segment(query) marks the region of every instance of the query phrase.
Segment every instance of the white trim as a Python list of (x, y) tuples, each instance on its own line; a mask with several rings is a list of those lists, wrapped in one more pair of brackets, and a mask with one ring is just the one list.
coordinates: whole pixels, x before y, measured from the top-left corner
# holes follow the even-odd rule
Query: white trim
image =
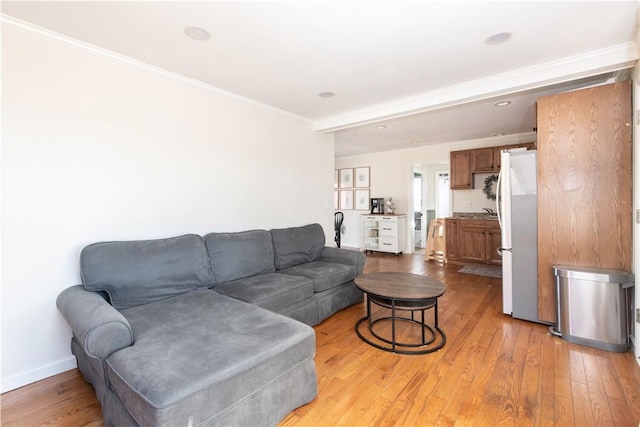
[(0, 386), (0, 393), (4, 393), (24, 386), (61, 373), (68, 371), (77, 367), (77, 362), (75, 356), (69, 356), (67, 358), (32, 369), (3, 377), (2, 378)]
[(167, 70), (94, 45), (35, 25), (12, 17), (5, 14), (0, 14), (2, 24), (34, 34), (55, 41), (76, 47), (112, 60), (130, 65), (161, 76), (180, 81), (181, 82), (211, 92), (231, 97), (284, 115), (299, 120), (312, 124), (310, 119), (293, 113), (238, 94), (192, 78), (176, 73)]
[(579, 79), (634, 66), (638, 58), (638, 49), (635, 43), (630, 42), (555, 61), (524, 68), (518, 70), (468, 82), (386, 103), (376, 105), (314, 122), (315, 131), (329, 132), (379, 121), (386, 120), (481, 100)]

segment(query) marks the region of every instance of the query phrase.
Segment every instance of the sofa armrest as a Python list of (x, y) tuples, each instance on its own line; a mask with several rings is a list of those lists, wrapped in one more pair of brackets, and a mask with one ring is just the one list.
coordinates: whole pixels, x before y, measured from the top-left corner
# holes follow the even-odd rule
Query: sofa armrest
[(57, 307), (69, 324), (76, 339), (88, 355), (104, 360), (117, 351), (133, 344), (133, 333), (130, 325), (125, 317), (96, 292), (88, 291), (80, 284), (66, 289), (57, 297)]
[(352, 250), (325, 246), (321, 254), (320, 261), (338, 263), (350, 265), (354, 265), (358, 275), (362, 274), (366, 257), (363, 252)]

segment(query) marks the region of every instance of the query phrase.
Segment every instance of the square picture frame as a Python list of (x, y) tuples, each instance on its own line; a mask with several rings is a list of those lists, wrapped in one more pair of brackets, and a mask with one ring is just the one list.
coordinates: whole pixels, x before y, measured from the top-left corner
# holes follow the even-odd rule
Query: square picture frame
[(370, 167), (359, 167), (355, 169), (355, 173), (354, 180), (356, 188), (366, 188), (370, 187)]
[(338, 190), (334, 190), (334, 210), (338, 210), (339, 208), (340, 197), (339, 196), (339, 192)]
[(334, 171), (334, 189), (338, 189), (339, 187), (339, 172), (336, 168)]
[(355, 190), (354, 205), (355, 203), (355, 210), (363, 210), (368, 211), (370, 208), (370, 189), (364, 190)]
[(343, 210), (353, 210), (354, 207), (353, 202), (353, 190), (344, 190), (340, 191), (340, 209)]
[(339, 176), (340, 188), (352, 188), (354, 187), (353, 178), (354, 169), (352, 168), (349, 168), (345, 169), (340, 169), (339, 172)]

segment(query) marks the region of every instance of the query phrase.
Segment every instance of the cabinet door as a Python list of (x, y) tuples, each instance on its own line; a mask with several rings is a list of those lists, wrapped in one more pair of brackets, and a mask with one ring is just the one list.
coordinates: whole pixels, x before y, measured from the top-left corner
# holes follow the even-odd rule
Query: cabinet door
[(458, 250), (459, 252), (459, 258), (471, 262), (484, 263), (486, 258), (486, 251), (485, 230), (481, 228), (470, 227), (468, 228), (463, 225), (465, 224), (460, 224), (459, 229), (459, 240), (458, 238), (459, 246)]
[(475, 149), (471, 151), (471, 169), (472, 173), (479, 173), (492, 172), (495, 170), (494, 165), (494, 147), (489, 148)]
[(492, 229), (485, 232), (486, 242), (486, 255), (485, 262), (493, 264), (502, 265), (502, 257), (498, 254), (497, 250), (501, 247), (501, 233), (499, 229)]
[(472, 189), (471, 180), (470, 150), (464, 150), (462, 151), (452, 151), (450, 154), (450, 169), (451, 173), (450, 186), (451, 189)]
[(633, 265), (632, 248), (633, 209), (632, 174), (632, 83), (627, 81), (538, 98), (538, 312), (540, 320), (556, 322), (556, 281), (553, 272), (553, 265), (596, 266), (600, 268), (631, 271)]
[(363, 216), (363, 241), (362, 246), (364, 250), (379, 250), (379, 222), (377, 217), (373, 216)]
[(458, 259), (458, 221), (454, 220), (446, 219), (445, 222), (445, 248), (446, 258), (452, 260)]

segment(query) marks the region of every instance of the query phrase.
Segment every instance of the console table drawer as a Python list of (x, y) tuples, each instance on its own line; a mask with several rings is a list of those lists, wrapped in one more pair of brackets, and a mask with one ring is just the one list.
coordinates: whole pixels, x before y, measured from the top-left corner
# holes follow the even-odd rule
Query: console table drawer
[(393, 253), (399, 252), (398, 249), (397, 238), (393, 236), (383, 236), (381, 237), (380, 238), (380, 247), (382, 251), (389, 252), (395, 252)]
[(397, 224), (396, 222), (384, 221), (380, 221), (379, 224), (379, 230), (380, 236), (389, 236), (394, 237), (396, 236), (398, 231)]

